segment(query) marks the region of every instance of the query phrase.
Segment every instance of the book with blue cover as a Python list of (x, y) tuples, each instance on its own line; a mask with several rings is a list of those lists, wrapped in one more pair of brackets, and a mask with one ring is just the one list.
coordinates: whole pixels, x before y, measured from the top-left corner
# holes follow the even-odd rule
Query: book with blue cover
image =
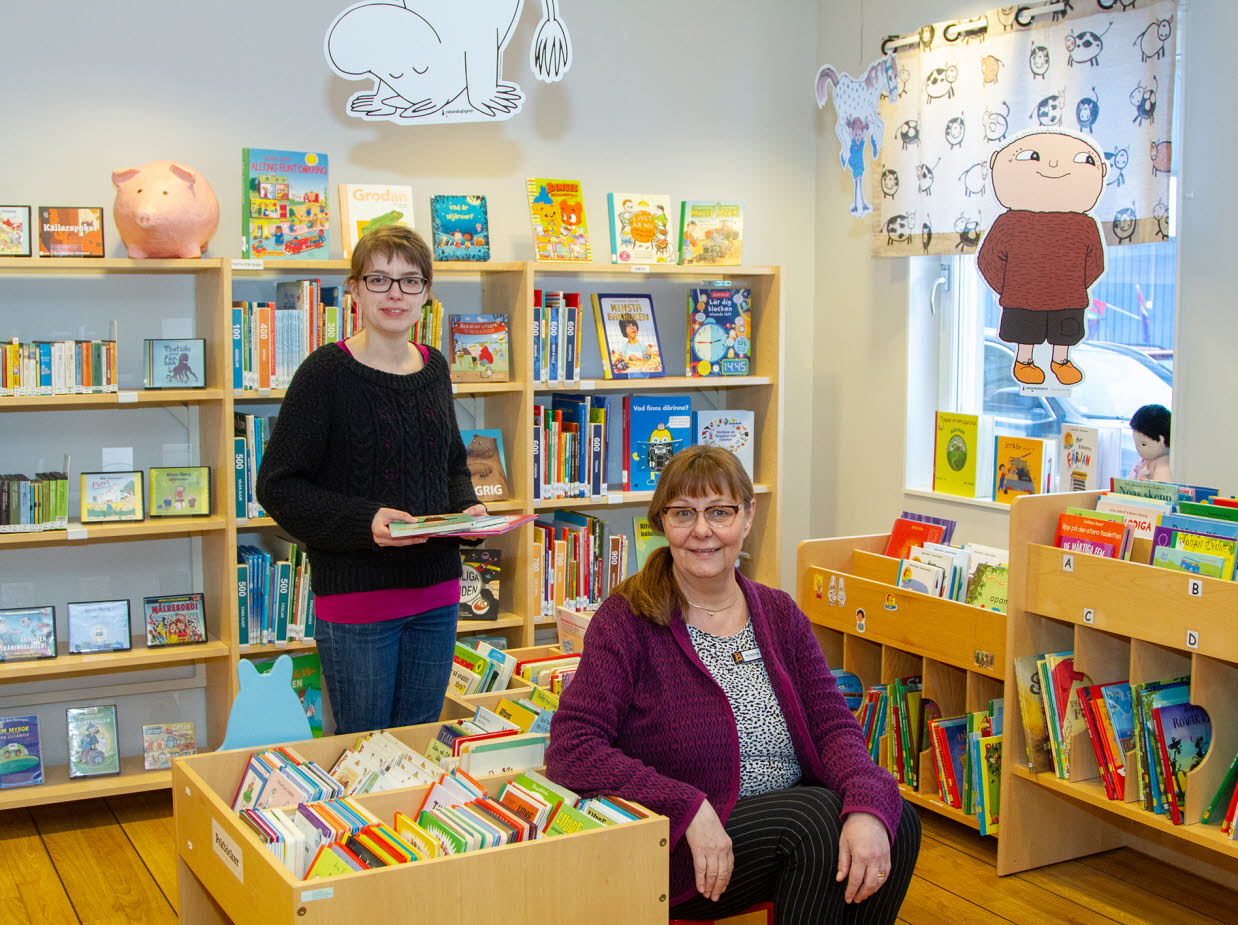
[(688, 313), (686, 345), (686, 372), (691, 377), (745, 376), (750, 374), (752, 348), (751, 288), (716, 287), (705, 289), (689, 289), (688, 294)]
[(690, 396), (633, 395), (624, 399), (628, 409), (627, 446), (630, 491), (645, 491), (654, 489), (661, 472), (676, 452), (692, 444), (692, 410)]
[(130, 650), (131, 644), (130, 601), (125, 599), (108, 601), (72, 602), (67, 604), (68, 620), (69, 650), (70, 654)]
[(479, 195), (436, 195), (431, 197), (431, 213), (434, 260), (439, 261), (488, 261), (490, 257), (488, 218), (486, 197)]

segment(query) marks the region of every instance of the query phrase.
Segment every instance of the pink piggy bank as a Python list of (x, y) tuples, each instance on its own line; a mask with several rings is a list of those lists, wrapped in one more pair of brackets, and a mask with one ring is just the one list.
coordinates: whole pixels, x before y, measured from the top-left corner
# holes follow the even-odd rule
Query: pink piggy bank
[(154, 161), (137, 168), (129, 168), (112, 171), (112, 181), (117, 191), (113, 209), (116, 226), (131, 258), (200, 258), (218, 225), (219, 207), (215, 194), (206, 179), (195, 169), (173, 161)]

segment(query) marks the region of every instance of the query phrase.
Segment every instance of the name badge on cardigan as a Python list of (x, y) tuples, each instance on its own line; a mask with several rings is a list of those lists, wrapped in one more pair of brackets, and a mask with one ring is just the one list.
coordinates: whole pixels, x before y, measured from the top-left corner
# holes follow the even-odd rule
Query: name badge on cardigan
[(753, 663), (758, 662), (762, 660), (762, 654), (758, 648), (751, 648), (751, 649), (735, 651), (732, 655), (734, 662), (738, 665)]

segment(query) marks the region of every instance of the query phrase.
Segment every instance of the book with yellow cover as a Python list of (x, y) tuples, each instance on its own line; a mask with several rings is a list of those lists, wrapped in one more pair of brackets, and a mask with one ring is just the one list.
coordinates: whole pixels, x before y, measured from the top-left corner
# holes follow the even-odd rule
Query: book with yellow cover
[(591, 248), (583, 200), (581, 182), (573, 180), (540, 178), (531, 178), (526, 181), (536, 258), (539, 262), (572, 261), (591, 261)]
[(937, 411), (935, 417), (934, 461), (933, 472), (933, 491), (965, 497), (986, 497), (991, 493), (990, 476), (993, 471), (989, 455), (993, 447), (991, 416), (964, 414), (955, 412)]
[(1055, 441), (1026, 437), (998, 436), (994, 441), (993, 475), (994, 479), (993, 500), (1006, 504), (1011, 503), (1017, 496), (1047, 493), (1051, 484), (1052, 466), (1055, 455)]

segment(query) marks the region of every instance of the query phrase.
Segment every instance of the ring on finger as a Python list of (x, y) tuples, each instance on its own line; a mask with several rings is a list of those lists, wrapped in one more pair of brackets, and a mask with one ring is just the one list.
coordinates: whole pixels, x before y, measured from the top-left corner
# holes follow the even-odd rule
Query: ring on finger
[(887, 875), (883, 872), (881, 872), (876, 875), (878, 879), (885, 879)]

